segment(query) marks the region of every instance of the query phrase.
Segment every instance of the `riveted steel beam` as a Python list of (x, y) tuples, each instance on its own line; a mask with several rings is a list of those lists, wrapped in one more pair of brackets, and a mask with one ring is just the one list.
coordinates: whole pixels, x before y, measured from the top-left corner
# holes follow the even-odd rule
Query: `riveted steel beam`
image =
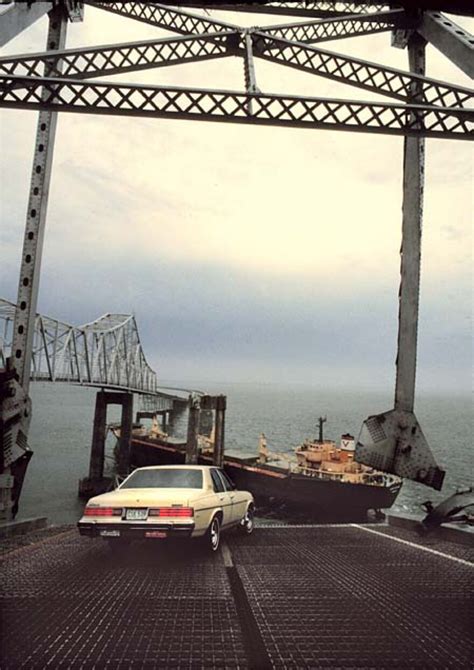
[[(17, 307), (14, 327), (12, 353), (15, 368), (25, 393), (28, 393), (34, 330), (34, 322), (36, 313), (43, 245), (44, 237), (57, 117), (54, 111), (42, 108), (39, 113), (28, 205), (18, 289)], [(66, 41), (67, 17), (60, 7), (49, 13), (49, 28), (47, 42), (48, 50), (63, 49)], [(47, 89), (38, 89), (39, 99), (46, 100), (48, 95)], [(51, 73), (46, 65), (46, 73), (53, 78), (59, 72)]]
[[(223, 90), (154, 86), (135, 86), (102, 82), (79, 82), (75, 80), (16, 77), (0, 77), (0, 107), (23, 109), (37, 109), (114, 115), (201, 120), (295, 127), (324, 128), (401, 135), (422, 135), (428, 137), (472, 139), (474, 112), (458, 108), (444, 108), (435, 106), (390, 104), (271, 94), (252, 94)], [(251, 94), (253, 113), (249, 112), (248, 105)], [(42, 87), (48, 94), (41, 96)]]
[(93, 47), (62, 50), (0, 58), (0, 75), (42, 76), (46, 66), (51, 76), (71, 77), (80, 79), (100, 76), (104, 74), (111, 75), (159, 67), (169, 66), (187, 62), (199, 62), (223, 57), (235, 52), (229, 50), (229, 43), (238, 33), (223, 32), (175, 38), (176, 37)]
[(465, 73), (472, 78), (474, 77), (474, 36), (469, 33), (442, 14), (435, 12), (425, 12), (417, 29), (419, 33), (423, 38), (434, 46), (447, 57)]
[(341, 16), (349, 14), (375, 12), (390, 8), (388, 3), (347, 2), (333, 1), (319, 1), (303, 0), (299, 1), (275, 0), (267, 2), (240, 2), (236, 4), (227, 2), (219, 3), (210, 1), (211, 2), (188, 2), (187, 6), (219, 9), (240, 12), (260, 13), (274, 15), (300, 16), (316, 18), (325, 18), (333, 16)]
[(252, 39), (250, 33), (246, 32), (244, 37), (245, 47), (245, 56), (244, 60), (245, 64), (245, 78), (246, 90), (250, 93), (254, 93), (258, 91), (256, 80), (252, 44)]
[(372, 62), (350, 57), (310, 45), (302, 44), (274, 37), (268, 37), (258, 30), (253, 35), (255, 56), (266, 60), (338, 81), (404, 101), (411, 100), (411, 87), (415, 84), (420, 90), (420, 100), (423, 104), (440, 105), (447, 107), (468, 107), (473, 105), (474, 91), (468, 89), (393, 68), (385, 67)]
[[(401, 258), (401, 277), (399, 299), (399, 323), (396, 368), (396, 383), (394, 409), (379, 415), (369, 417), (363, 424), (356, 446), (355, 456), (357, 461), (419, 482), (438, 490), (442, 488), (445, 472), (438, 467), (414, 411), (420, 283), (425, 153), (424, 137), (405, 137), (404, 142), (403, 185), (403, 212)], [(425, 40), (416, 33), (410, 37), (408, 45), (409, 65), (412, 72), (421, 75), (425, 73)], [(422, 93), (421, 86), (414, 80), (411, 90), (413, 100), (418, 100)]]
[[(269, 14), (304, 15), (308, 16), (317, 13), (324, 15), (346, 14), (358, 11), (363, 13), (372, 12), (393, 5), (411, 10), (415, 5), (417, 9), (443, 11), (463, 15), (474, 16), (474, 8), (468, 0), (416, 0), (416, 4), (411, 0), (399, 0), (395, 3), (388, 2), (382, 3), (376, 1), (358, 0), (347, 2), (335, 0), (241, 0), (237, 3), (223, 2), (216, 2), (216, 0), (204, 0), (198, 1), (190, 0), (185, 3), (187, 7), (210, 9), (222, 9), (245, 12), (253, 12)], [(176, 5), (176, 0), (160, 0), (163, 5)]]
[(304, 43), (311, 43), (329, 41), (390, 31), (402, 25), (407, 25), (408, 21), (405, 10), (391, 10), (364, 15), (358, 14), (300, 23), (289, 23), (258, 28), (259, 32), (266, 35)]
[[(401, 259), (401, 276), (399, 304), (399, 322), (397, 364), (395, 399), (395, 409), (412, 412), (414, 407), (417, 347), (421, 259), (421, 248), (425, 159), (425, 143), (423, 137), (407, 137), (404, 141), (403, 186), (403, 213)], [(425, 71), (425, 40), (417, 34), (410, 39), (408, 46), (410, 69), (414, 73), (423, 75)], [(412, 99), (417, 101), (422, 98), (422, 88), (414, 82), (412, 86)]]
[(47, 13), (53, 8), (53, 2), (35, 2), (31, 3), (23, 2), (13, 2), (8, 6), (0, 11), (0, 47), (4, 45)]
[(201, 16), (197, 14), (158, 3), (140, 2), (131, 0), (123, 2), (102, 2), (98, 0), (86, 0), (86, 4), (132, 19), (140, 21), (151, 25), (182, 34), (204, 34), (226, 30), (238, 30), (239, 26), (229, 23)]

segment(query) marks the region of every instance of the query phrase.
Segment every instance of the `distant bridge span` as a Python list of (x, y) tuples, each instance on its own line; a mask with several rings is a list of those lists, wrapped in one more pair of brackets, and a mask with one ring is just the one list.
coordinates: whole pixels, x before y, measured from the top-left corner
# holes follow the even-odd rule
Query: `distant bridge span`
[[(135, 393), (154, 397), (146, 398), (155, 408), (164, 410), (172, 407), (172, 402), (177, 396), (168, 394), (160, 390), (156, 373), (147, 362), (142, 346), (135, 317), (128, 314), (106, 314), (94, 321), (80, 326), (74, 326), (49, 317), (37, 314), (35, 320), (31, 372), (31, 381), (65, 382)], [(7, 357), (16, 355), (12, 350), (13, 328), (16, 307), (14, 303), (0, 298), (0, 367), (6, 367)]]

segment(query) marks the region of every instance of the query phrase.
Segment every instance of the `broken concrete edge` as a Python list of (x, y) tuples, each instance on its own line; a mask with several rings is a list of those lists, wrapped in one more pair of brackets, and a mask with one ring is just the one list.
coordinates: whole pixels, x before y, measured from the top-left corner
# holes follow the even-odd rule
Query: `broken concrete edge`
[(32, 531), (46, 528), (48, 524), (47, 517), (36, 517), (7, 522), (0, 523), (0, 538), (5, 538), (25, 534)]
[[(466, 525), (462, 526), (456, 523), (446, 523), (424, 535), (426, 536), (469, 546), (474, 546), (474, 529)], [(387, 515), (387, 521), (389, 526), (399, 527), (420, 532), (422, 517), (409, 514), (399, 514), (391, 514)]]

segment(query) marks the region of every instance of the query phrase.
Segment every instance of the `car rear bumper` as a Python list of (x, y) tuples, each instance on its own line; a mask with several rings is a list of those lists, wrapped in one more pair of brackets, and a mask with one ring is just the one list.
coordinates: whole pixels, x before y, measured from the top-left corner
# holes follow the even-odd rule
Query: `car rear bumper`
[[(126, 524), (101, 522), (85, 522), (79, 521), (77, 524), (78, 529), (81, 536), (96, 537), (118, 537), (130, 539), (136, 539), (154, 537), (165, 539), (168, 538), (188, 538), (192, 536), (195, 527), (194, 523), (187, 523), (173, 524), (159, 523), (155, 524), (147, 523)], [(151, 535), (156, 532), (155, 536)]]

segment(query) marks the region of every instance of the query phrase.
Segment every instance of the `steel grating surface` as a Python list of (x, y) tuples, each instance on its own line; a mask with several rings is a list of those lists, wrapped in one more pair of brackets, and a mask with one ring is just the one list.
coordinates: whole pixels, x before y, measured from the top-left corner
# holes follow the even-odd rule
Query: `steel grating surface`
[(236, 610), (222, 559), (194, 552), (192, 556), (180, 546), (176, 549), (137, 545), (123, 554), (111, 552), (104, 542), (79, 539), (74, 531), (38, 545), (26, 547), (3, 560), (2, 610), (3, 626), (2, 655), (4, 669), (29, 668), (149, 668), (188, 667), (243, 668), (247, 666)]
[(472, 567), (350, 527), (334, 528), (282, 529), (261, 531), (243, 542), (231, 541), (233, 556), (274, 667), (295, 668), (307, 667), (422, 668), (469, 668), (474, 660), (474, 644), (472, 640)]
[[(237, 603), (223, 556), (211, 557), (189, 548), (137, 543), (125, 552), (112, 552), (104, 542), (79, 538), (74, 530), (50, 537), (46, 532), (33, 535), (36, 542), (22, 547), (22, 541), (2, 560), (2, 669), (24, 668), (234, 668), (259, 667), (249, 651), (248, 635), (237, 608), (247, 602), (273, 668), (391, 668), (469, 668), (474, 658), (474, 645), (471, 640), (470, 597), (472, 593), (472, 549), (433, 540), (422, 541), (431, 549), (450, 552), (452, 560), (397, 541), (413, 539), (413, 534), (399, 529), (381, 529), (375, 533), (356, 526), (314, 527), (259, 529), (249, 538), (227, 535), (230, 558), (242, 584), (244, 601)], [(9, 540), (2, 545), (8, 551)]]

